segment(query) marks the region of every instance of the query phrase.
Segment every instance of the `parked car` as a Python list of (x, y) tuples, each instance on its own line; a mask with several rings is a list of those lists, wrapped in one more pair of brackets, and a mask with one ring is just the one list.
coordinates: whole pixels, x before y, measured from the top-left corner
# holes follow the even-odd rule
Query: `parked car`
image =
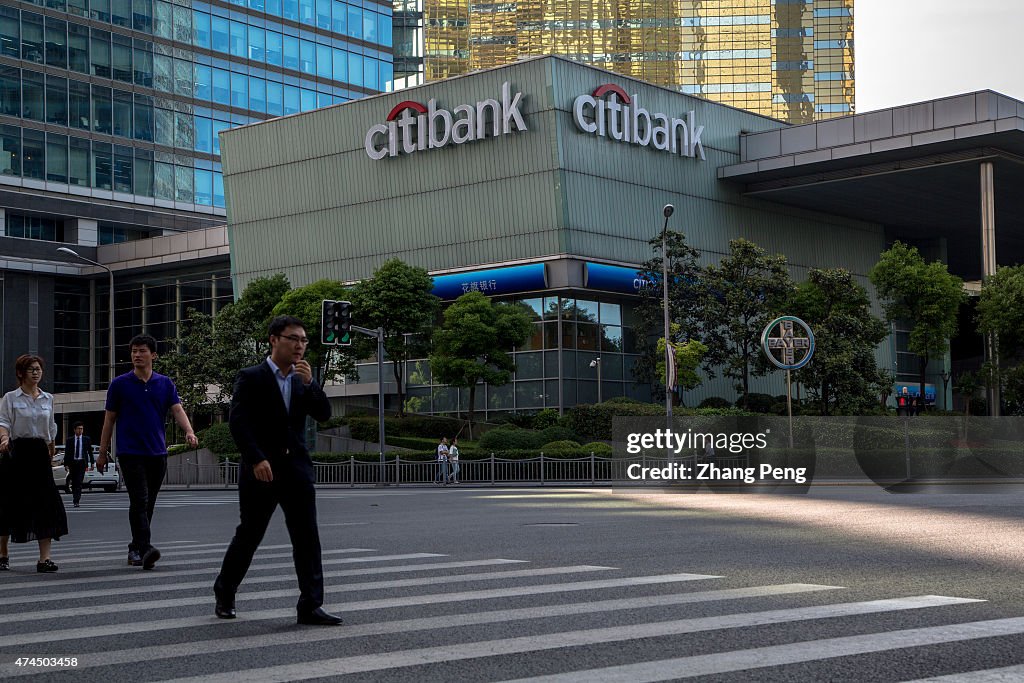
[[(122, 484), (118, 466), (116, 462), (109, 462), (104, 470), (100, 471), (93, 465), (87, 467), (83, 481), (83, 488), (100, 488), (108, 492), (116, 492)], [(64, 455), (62, 446), (58, 446), (54, 459), (53, 474), (55, 485), (66, 493), (72, 493), (70, 472), (63, 466)], [(94, 445), (92, 448), (94, 460), (99, 454), (99, 447)]]

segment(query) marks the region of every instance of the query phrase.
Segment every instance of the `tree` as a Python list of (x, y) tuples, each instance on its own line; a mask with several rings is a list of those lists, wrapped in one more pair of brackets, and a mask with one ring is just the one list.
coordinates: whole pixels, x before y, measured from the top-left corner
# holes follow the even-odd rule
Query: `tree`
[(346, 374), (354, 374), (356, 354), (353, 347), (326, 347), (321, 343), (320, 334), (323, 300), (350, 300), (350, 290), (337, 281), (323, 279), (308, 285), (288, 291), (272, 311), (273, 315), (291, 315), (303, 321), (309, 341), (305, 357), (313, 368), (315, 378), (323, 384), (341, 377)]
[[(676, 373), (676, 386), (683, 391), (691, 390), (699, 386), (704, 381), (697, 371), (707, 350), (707, 346), (695, 338), (684, 342), (674, 342)], [(659, 359), (656, 366), (658, 375), (667, 386), (665, 353), (666, 349), (665, 338), (661, 337), (657, 339), (656, 351)], [(679, 324), (671, 323), (670, 332), (674, 339), (679, 335)]]
[(994, 375), (993, 381), (999, 382), (1003, 392), (1003, 399), (1011, 413), (1020, 414), (1024, 408), (1024, 363), (1021, 356), (1024, 351), (1024, 265), (1001, 267), (992, 275), (984, 281), (976, 309), (979, 332), (984, 335), (994, 335), (997, 343), (999, 367), (991, 369)]
[[(214, 413), (223, 402), (217, 378), (220, 374), (219, 362), (220, 357), (218, 344), (210, 342), (214, 339), (213, 318), (190, 307), (180, 325), (178, 337), (168, 341), (168, 352), (158, 357), (155, 365), (157, 370), (173, 379), (185, 411), (191, 418), (196, 415)], [(212, 395), (208, 388), (211, 384), (217, 389)]]
[(883, 252), (879, 261), (870, 272), (869, 277), (876, 289), (888, 322), (901, 321), (911, 326), (908, 350), (918, 356), (920, 396), (925, 397), (925, 374), (929, 359), (940, 357), (947, 351), (949, 339), (956, 334), (959, 308), (965, 297), (961, 279), (949, 273), (946, 265), (937, 261), (927, 264), (916, 248), (897, 242), (888, 250)]
[(884, 321), (870, 314), (870, 300), (866, 290), (856, 282), (850, 272), (842, 268), (830, 269), (810, 269), (807, 281), (799, 284), (786, 310), (808, 323), (815, 335), (815, 352), (811, 362), (795, 373), (796, 380), (806, 386), (813, 399), (819, 402), (820, 414), (829, 415), (835, 412), (856, 414), (875, 408), (882, 389), (875, 354), (877, 346), (887, 337), (888, 329)]
[[(393, 373), (398, 393), (399, 416), (404, 415), (404, 370), (407, 359), (423, 357), (428, 352), (427, 332), (437, 313), (439, 299), (432, 294), (433, 282), (425, 269), (411, 266), (398, 259), (391, 259), (378, 268), (371, 279), (361, 281), (352, 289), (353, 319), (358, 325), (369, 328), (384, 328), (384, 349), (392, 364)], [(364, 350), (370, 343), (368, 337), (359, 346), (362, 358), (376, 353), (375, 345), (372, 351)], [(405, 334), (413, 335), (406, 339)]]
[[(693, 338), (700, 339), (700, 288), (703, 274), (698, 262), (701, 252), (687, 244), (685, 234), (668, 230), (665, 241), (668, 261), (670, 336), (674, 345), (684, 343)], [(636, 381), (655, 383), (664, 382), (664, 365), (658, 366), (659, 360), (664, 358), (664, 346), (658, 355), (657, 340), (664, 337), (663, 289), (661, 285), (663, 275), (662, 240), (660, 235), (649, 240), (654, 256), (638, 269), (639, 280), (650, 285), (640, 289), (636, 313), (638, 319), (640, 356), (634, 371)]]
[(433, 332), (434, 350), (430, 357), (431, 367), (435, 379), (447, 385), (469, 389), (469, 431), (471, 439), (475, 402), (475, 392), (478, 382), (485, 382), (493, 386), (501, 386), (509, 381), (515, 366), (509, 354), (513, 347), (524, 344), (532, 330), (532, 323), (529, 315), (522, 305), (494, 303), (482, 293), (470, 292), (461, 296), (445, 310), (443, 326)]
[(710, 265), (705, 270), (702, 298), (705, 329), (704, 340), (709, 348), (704, 361), (709, 370), (720, 365), (724, 376), (734, 380), (737, 391), (742, 392), (743, 407), (746, 409), (750, 375), (763, 376), (769, 369), (760, 350), (760, 338), (764, 327), (775, 317), (792, 293), (793, 284), (787, 269), (785, 256), (772, 256), (752, 242), (742, 239), (730, 240), (730, 253), (718, 266)]

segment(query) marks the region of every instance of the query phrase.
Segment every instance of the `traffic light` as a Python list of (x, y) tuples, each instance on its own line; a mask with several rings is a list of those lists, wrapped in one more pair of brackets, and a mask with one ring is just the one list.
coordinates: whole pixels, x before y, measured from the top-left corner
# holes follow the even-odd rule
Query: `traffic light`
[(326, 346), (351, 345), (351, 302), (345, 301), (323, 300), (322, 305), (321, 332), (321, 343)]

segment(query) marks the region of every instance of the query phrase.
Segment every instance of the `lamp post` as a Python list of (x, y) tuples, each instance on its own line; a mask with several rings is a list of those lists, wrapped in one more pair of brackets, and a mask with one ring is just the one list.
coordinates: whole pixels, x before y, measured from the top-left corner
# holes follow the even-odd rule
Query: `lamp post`
[(663, 209), (664, 223), (662, 235), (663, 287), (663, 308), (666, 374), (666, 414), (669, 427), (671, 427), (672, 409), (672, 392), (667, 385), (670, 364), (672, 360), (669, 352), (670, 334), (669, 300), (668, 295), (668, 267), (667, 238), (668, 222), (674, 211), (674, 205), (666, 204)]
[(589, 365), (592, 369), (596, 367), (597, 371), (598, 397), (598, 404), (602, 403), (602, 395), (601, 372), (601, 358), (600, 356), (590, 362)]
[(113, 274), (110, 268), (102, 264), (81, 255), (72, 249), (65, 247), (59, 247), (56, 252), (68, 255), (88, 263), (102, 268), (107, 271), (109, 279), (109, 338), (108, 342), (109, 346), (108, 363), (108, 382), (112, 382), (115, 376), (115, 364), (114, 360), (115, 342), (114, 301), (114, 279)]

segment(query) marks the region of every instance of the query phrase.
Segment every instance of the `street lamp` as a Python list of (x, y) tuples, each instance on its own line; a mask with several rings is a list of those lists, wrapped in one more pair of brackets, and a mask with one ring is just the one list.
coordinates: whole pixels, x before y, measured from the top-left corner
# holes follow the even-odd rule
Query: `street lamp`
[(598, 397), (598, 404), (602, 403), (601, 369), (601, 357), (597, 357), (589, 363), (589, 367), (597, 369)]
[(64, 247), (59, 247), (56, 252), (65, 254), (101, 268), (107, 271), (109, 278), (109, 329), (108, 382), (113, 382), (115, 375), (115, 365), (114, 361), (115, 343), (114, 298), (114, 279), (113, 274), (110, 268), (100, 263), (85, 257), (70, 248)]
[(669, 426), (671, 426), (672, 410), (672, 391), (667, 385), (670, 364), (672, 360), (669, 349), (670, 339), (670, 327), (668, 289), (668, 267), (667, 238), (668, 222), (674, 211), (674, 205), (666, 204), (663, 209), (664, 221), (662, 236), (663, 288), (663, 308), (665, 351), (666, 385), (666, 414)]

